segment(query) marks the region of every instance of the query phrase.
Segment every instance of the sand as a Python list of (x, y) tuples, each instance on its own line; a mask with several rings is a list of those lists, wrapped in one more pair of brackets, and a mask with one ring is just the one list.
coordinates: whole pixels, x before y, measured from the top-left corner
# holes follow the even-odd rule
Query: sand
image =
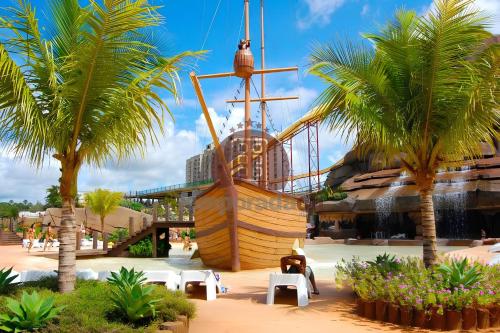
[[(209, 302), (203, 300), (203, 290), (196, 290), (189, 296), (197, 307), (197, 317), (191, 321), (190, 333), (216, 332), (221, 333), (269, 332), (273, 333), (290, 332), (332, 332), (336, 333), (349, 332), (371, 332), (382, 331), (401, 332), (405, 331), (422, 332), (423, 330), (401, 327), (385, 323), (383, 324), (361, 318), (354, 314), (355, 298), (350, 290), (337, 290), (333, 283), (333, 264), (341, 257), (347, 257), (361, 254), (361, 258), (372, 257), (387, 250), (382, 247), (368, 247), (328, 245), (324, 246), (314, 245), (306, 248), (306, 252), (311, 253), (314, 259), (313, 268), (318, 274), (317, 279), (320, 295), (314, 295), (307, 307), (297, 308), (296, 294), (293, 289), (276, 293), (275, 305), (266, 305), (266, 298), (269, 273), (278, 271), (278, 269), (269, 269), (237, 272), (239, 273), (225, 272), (221, 273), (223, 284), (229, 288), (229, 293), (218, 295), (217, 300)], [(77, 268), (91, 268), (95, 270), (115, 269), (123, 265), (140, 269), (170, 269), (179, 270), (189, 268), (195, 269), (204, 267), (199, 261), (191, 261), (187, 259), (188, 254), (183, 254), (179, 244), (175, 244), (170, 259), (105, 258), (88, 260), (78, 260)], [(57, 269), (57, 261), (40, 256), (39, 249), (30, 255), (19, 246), (1, 246), (0, 267), (13, 266), (16, 271), (27, 269)], [(488, 260), (490, 255), (485, 247), (462, 249), (449, 253), (454, 256), (468, 256), (481, 261)], [(403, 256), (418, 253), (419, 247), (399, 249), (392, 246), (392, 252), (400, 252)]]

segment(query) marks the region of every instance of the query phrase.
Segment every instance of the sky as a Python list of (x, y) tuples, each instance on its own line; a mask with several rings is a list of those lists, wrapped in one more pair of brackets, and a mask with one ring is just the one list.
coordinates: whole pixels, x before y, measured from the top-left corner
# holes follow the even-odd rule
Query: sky
[[(177, 105), (170, 95), (163, 95), (175, 118), (165, 117), (166, 130), (156, 146), (149, 146), (146, 155), (119, 162), (111, 160), (98, 170), (83, 166), (78, 181), (79, 191), (86, 192), (100, 187), (125, 192), (181, 183), (185, 181), (185, 162), (187, 158), (201, 152), (205, 146), (211, 142), (203, 116), (187, 73), (193, 69), (199, 74), (204, 74), (231, 71), (233, 58), (238, 42), (243, 36), (242, 20), (243, 0), (150, 0), (155, 4), (162, 5), (160, 11), (165, 20), (161, 26), (155, 29), (155, 33), (171, 55), (186, 50), (208, 50), (207, 56), (193, 64), (194, 68), (183, 70), (181, 74), (181, 103)], [(362, 33), (376, 31), (393, 16), (395, 10), (403, 7), (424, 15), (431, 7), (432, 0), (266, 0), (265, 4), (266, 56), (266, 68), (299, 66), (298, 73), (273, 74), (266, 77), (267, 96), (300, 96), (299, 101), (274, 102), (268, 104), (274, 129), (279, 131), (307, 112), (324, 87), (317, 78), (307, 74), (308, 56), (315, 44), (341, 39), (360, 40)], [(44, 201), (46, 187), (58, 183), (59, 167), (56, 161), (48, 159), (44, 168), (37, 170), (24, 161), (15, 159), (12, 153), (0, 148), (0, 201), (16, 200)], [(227, 129), (235, 126), (243, 119), (243, 111), (240, 107), (229, 108), (224, 101), (234, 96), (239, 86), (239, 79), (226, 79), (204, 80), (202, 85), (212, 117), (217, 127), (224, 129), (221, 139), (227, 134)], [(320, 131), (320, 168), (325, 168), (340, 159), (351, 147), (345, 138), (322, 127)], [(260, 49), (259, 0), (250, 0), (252, 50), (255, 56), (256, 66), (260, 66)], [(487, 12), (492, 18), (491, 31), (500, 34), (500, 0), (477, 0), (477, 6)], [(305, 136), (298, 136), (294, 145), (294, 173), (305, 171), (307, 163)], [(47, 0), (32, 0), (43, 26), (48, 17)], [(258, 120), (257, 104), (253, 106), (253, 119)], [(260, 79), (255, 77), (255, 85), (260, 87)], [(1, 7), (10, 0), (0, 0)]]

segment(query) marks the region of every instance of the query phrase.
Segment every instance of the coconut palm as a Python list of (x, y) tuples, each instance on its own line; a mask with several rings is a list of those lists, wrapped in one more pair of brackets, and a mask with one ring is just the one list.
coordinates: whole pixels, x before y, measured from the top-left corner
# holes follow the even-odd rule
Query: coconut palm
[(121, 202), (123, 198), (123, 194), (120, 192), (113, 192), (108, 190), (102, 189), (98, 189), (93, 192), (87, 193), (85, 196), (85, 203), (88, 208), (95, 214), (99, 215), (101, 224), (101, 233), (104, 234), (105, 217), (111, 213), (119, 207)]
[(157, 8), (145, 0), (113, 0), (93, 1), (87, 6), (81, 6), (78, 0), (50, 0), (48, 27), (40, 28), (34, 9), (27, 0), (18, 0), (15, 6), (2, 10), (0, 21), (3, 39), (0, 44), (0, 139), (7, 148), (40, 168), (51, 154), (61, 166), (60, 191), (62, 199), (62, 217), (60, 230), (59, 273), (59, 288), (62, 292), (73, 291), (75, 278), (75, 196), (77, 192), (77, 177), (82, 164), (98, 167), (111, 158), (122, 159), (143, 151), (149, 142), (157, 143), (156, 129), (163, 133), (163, 115), (170, 112), (159, 91), (177, 97), (178, 71), (193, 53), (188, 52), (166, 57), (155, 40), (151, 28), (163, 23)]
[(396, 157), (401, 161), (402, 166), (412, 174), (419, 192), (420, 200), (421, 221), (423, 229), (423, 257), (427, 266), (436, 262), (436, 241), (435, 220), (432, 196), (436, 171), (445, 164), (480, 155), (480, 142), (492, 143), (493, 138), (498, 138), (499, 64), (499, 45), (487, 42), (492, 36), (487, 31), (487, 21), (481, 12), (475, 9), (473, 1), (465, 0), (439, 0), (434, 3), (434, 9), (420, 18), (415, 12), (402, 10), (397, 12), (394, 20), (378, 33), (363, 35), (372, 45), (345, 43), (317, 46), (312, 52), (310, 72), (323, 80), (328, 86), (317, 100), (318, 106), (331, 130), (338, 130), (347, 138), (355, 135), (356, 149), (361, 154), (375, 153), (386, 160)]

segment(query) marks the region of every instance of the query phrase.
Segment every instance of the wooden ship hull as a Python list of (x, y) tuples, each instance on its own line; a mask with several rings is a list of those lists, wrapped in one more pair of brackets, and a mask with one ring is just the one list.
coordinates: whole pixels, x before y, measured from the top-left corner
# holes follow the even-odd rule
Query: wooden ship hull
[(275, 267), (280, 266), (280, 258), (292, 254), (292, 247), (297, 238), (302, 248), (306, 234), (306, 216), (303, 203), (301, 199), (285, 194), (263, 189), (243, 180), (235, 180), (233, 184), (225, 186), (218, 182), (205, 193), (197, 198), (195, 202), (195, 226), (197, 233), (197, 242), (200, 256), (204, 264), (210, 267), (232, 270), (244, 270)]

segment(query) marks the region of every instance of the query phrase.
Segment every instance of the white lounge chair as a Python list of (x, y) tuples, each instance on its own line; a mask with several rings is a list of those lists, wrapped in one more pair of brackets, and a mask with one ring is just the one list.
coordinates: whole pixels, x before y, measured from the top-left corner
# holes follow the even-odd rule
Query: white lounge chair
[(20, 282), (38, 281), (38, 280), (49, 277), (57, 277), (57, 273), (53, 271), (33, 270), (29, 270), (31, 271), (22, 271), (20, 274)]
[(304, 275), (300, 274), (293, 274), (271, 273), (269, 277), (269, 285), (267, 297), (267, 304), (270, 305), (274, 304), (275, 293), (276, 287), (281, 286), (295, 286), (297, 290), (297, 294), (298, 304), (299, 307), (307, 306), (309, 302), (308, 299), (308, 291), (306, 279)]
[(78, 279), (87, 280), (98, 280), (99, 274), (91, 269), (85, 269), (83, 270), (77, 270), (76, 275), (76, 276)]
[(101, 281), (107, 281), (108, 278), (111, 277), (111, 271), (99, 271), (98, 274), (98, 280)]
[(495, 253), (500, 252), (500, 243), (497, 243), (493, 245), (489, 248), (489, 252), (491, 252)]
[(215, 276), (211, 270), (188, 270), (180, 272), (180, 282), (179, 289), (185, 293), (186, 288), (186, 284), (190, 282), (200, 282), (205, 283), (206, 287), (206, 301), (216, 300), (216, 289), (217, 289)]
[(180, 276), (172, 271), (166, 270), (161, 271), (145, 271), (143, 272), (146, 278), (146, 282), (153, 283), (158, 283), (156, 282), (164, 283), (167, 288), (168, 289), (173, 291), (178, 290), (179, 284), (181, 279)]
[(13, 283), (20, 283), (21, 281), (21, 274), (13, 270), (12, 270), (10, 274), (9, 273), (9, 277), (11, 277), (17, 275), (17, 277), (12, 281), (10, 282)]

